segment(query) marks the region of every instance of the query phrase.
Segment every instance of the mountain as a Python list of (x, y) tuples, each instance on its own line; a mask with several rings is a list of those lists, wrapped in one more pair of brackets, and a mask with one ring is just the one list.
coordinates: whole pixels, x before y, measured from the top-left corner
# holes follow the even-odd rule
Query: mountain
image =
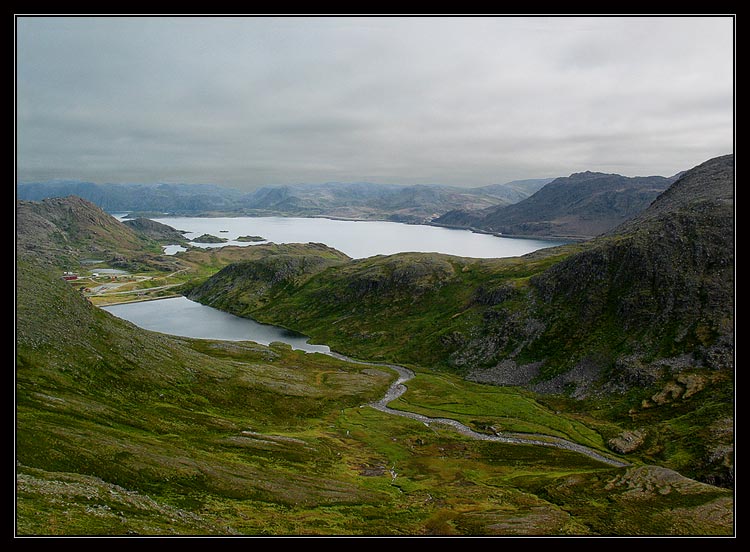
[(39, 202), (18, 200), (16, 204), (16, 249), (18, 254), (32, 255), (41, 261), (69, 270), (76, 270), (83, 261), (91, 260), (108, 261), (111, 266), (134, 268), (143, 265), (169, 265), (171, 261), (162, 257), (160, 244), (137, 226), (123, 224), (94, 204), (74, 195), (63, 198), (50, 198)]
[[(302, 287), (286, 291), (273, 300), (273, 313), (257, 309), (263, 294), (247, 293), (251, 301), (221, 301), (221, 287), (227, 283), (220, 273), (191, 291), (190, 297), (201, 300), (210, 292), (211, 304), (244, 315), (269, 317), (284, 324), (286, 315), (305, 324), (300, 331), (311, 331), (352, 349), (359, 346), (369, 355), (388, 350), (407, 355), (425, 342), (412, 343), (410, 332), (402, 332), (397, 321), (405, 316), (439, 315), (446, 317), (435, 330), (423, 329), (434, 346), (428, 359), (457, 367), (465, 364), (484, 365), (504, 359), (505, 354), (533, 356), (535, 361), (546, 359), (549, 375), (572, 358), (561, 353), (551, 356), (542, 349), (570, 351), (576, 358), (595, 344), (592, 335), (606, 327), (610, 334), (598, 337), (598, 348), (639, 354), (662, 356), (680, 352), (699, 353), (719, 369), (732, 363), (721, 351), (726, 344), (726, 320), (731, 320), (733, 305), (733, 157), (716, 158), (686, 173), (645, 211), (609, 234), (587, 242), (543, 250), (519, 258), (476, 260), (443, 255), (407, 253), (352, 261), (320, 274)], [(481, 324), (464, 337), (464, 343), (455, 349), (440, 343), (452, 326), (463, 326), (468, 313), (480, 314)], [(355, 336), (358, 332), (390, 324), (395, 329), (382, 332), (373, 346)], [(469, 337), (479, 332), (493, 333), (499, 340), (491, 347), (481, 338), (476, 346)], [(344, 334), (333, 322), (345, 313), (347, 322)], [(506, 302), (514, 306), (511, 324), (506, 318), (512, 314), (499, 307)], [(507, 332), (523, 332), (501, 348), (499, 342), (508, 341)], [(420, 352), (414, 357), (392, 357), (396, 360), (415, 361), (424, 353)], [(314, 327), (322, 318), (328, 318), (331, 324)], [(496, 326), (501, 319), (509, 324), (505, 331)], [(244, 284), (241, 280), (234, 282), (235, 291)], [(468, 354), (473, 361), (459, 359)], [(377, 321), (367, 315), (377, 313)]]
[(647, 177), (629, 177), (587, 171), (551, 181), (531, 196), (512, 205), (492, 207), (484, 210), (475, 211), (462, 209), (453, 210), (434, 220), (435, 224), (454, 227), (469, 227), (497, 234), (585, 239), (601, 234), (613, 228), (644, 210), (660, 192), (664, 191), (675, 179), (657, 176)]
[(512, 189), (498, 188), (491, 190), (418, 185), (414, 186), (380, 185), (365, 183), (326, 183), (264, 188), (258, 190), (246, 198), (245, 207), (249, 210), (256, 210), (285, 215), (312, 216), (326, 216), (351, 219), (380, 219), (404, 222), (422, 223), (436, 217), (457, 205), (466, 208), (482, 208), (511, 202), (507, 198), (517, 193)]
[(516, 203), (532, 195), (547, 184), (554, 180), (554, 178), (545, 178), (543, 179), (531, 179), (517, 180), (501, 184), (493, 184), (476, 188), (477, 191), (481, 191), (493, 195), (497, 195), (508, 201), (508, 203)]
[(59, 181), (28, 183), (19, 183), (17, 187), (17, 199), (23, 200), (40, 201), (44, 199), (74, 195), (95, 204), (107, 212), (147, 212), (176, 213), (197, 212), (214, 210), (223, 211), (233, 211), (237, 203), (244, 194), (238, 191), (209, 184), (174, 184), (166, 183), (144, 184), (97, 184), (89, 182), (63, 180)]
[(440, 186), (406, 186), (365, 183), (340, 183), (306, 184), (266, 187), (248, 193), (212, 185), (165, 184), (98, 184), (74, 181), (57, 181), (37, 183), (20, 183), (17, 188), (18, 199), (38, 201), (49, 198), (74, 195), (94, 203), (109, 212), (123, 211), (140, 213), (205, 214), (231, 213), (236, 215), (325, 216), (337, 218), (384, 220), (417, 223), (426, 222), (454, 208), (479, 209), (508, 204), (529, 196), (541, 181), (529, 180), (494, 185), (481, 188), (464, 188)]
[[(188, 293), (190, 298), (244, 316), (293, 328), (354, 356), (421, 365), (456, 372), (473, 381), (503, 385), (521, 385), (540, 393), (568, 396), (575, 401), (615, 400), (629, 420), (652, 439), (653, 448), (640, 451), (650, 458), (659, 458), (706, 480), (732, 485), (733, 476), (731, 428), (734, 361), (734, 159), (732, 155), (713, 159), (685, 173), (644, 212), (608, 234), (591, 241), (538, 251), (520, 258), (485, 260), (412, 253), (350, 261), (310, 276), (302, 285), (280, 288), (262, 284), (270, 278), (249, 262), (232, 278), (230, 265)], [(599, 180), (599, 176), (585, 175), (581, 179)]]

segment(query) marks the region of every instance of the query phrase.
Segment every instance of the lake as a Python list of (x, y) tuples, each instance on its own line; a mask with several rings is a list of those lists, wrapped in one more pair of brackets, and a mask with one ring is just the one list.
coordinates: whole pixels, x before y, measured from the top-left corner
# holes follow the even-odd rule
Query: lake
[[(190, 242), (197, 247), (221, 247), (227, 245), (252, 246), (258, 243), (322, 243), (339, 250), (354, 258), (362, 258), (406, 252), (435, 252), (475, 258), (495, 258), (519, 256), (544, 248), (560, 245), (562, 241), (500, 237), (463, 230), (379, 221), (347, 221), (319, 218), (263, 217), (166, 217), (153, 219), (185, 233), (186, 238), (191, 239), (207, 234), (226, 239), (228, 242), (210, 244)], [(276, 341), (287, 343), (295, 349), (311, 352), (330, 353), (329, 346), (309, 344), (307, 337), (273, 326), (260, 324), (189, 300), (183, 297), (107, 306), (103, 309), (140, 327), (158, 332), (186, 337), (234, 341), (252, 341), (266, 345)], [(236, 241), (240, 236), (262, 236), (266, 242), (248, 242)], [(164, 253), (173, 254), (185, 249), (179, 246), (167, 246)]]
[(275, 342), (285, 342), (295, 349), (309, 352), (330, 353), (329, 346), (309, 344), (307, 337), (275, 326), (261, 324), (249, 319), (240, 317), (206, 306), (183, 297), (171, 298), (106, 306), (101, 308), (144, 329), (185, 337), (231, 341), (251, 341), (265, 345)]
[[(211, 244), (191, 242), (198, 247), (220, 247), (226, 245), (251, 246), (255, 243), (322, 243), (341, 251), (353, 258), (363, 258), (379, 255), (388, 255), (403, 252), (434, 252), (474, 258), (495, 258), (520, 256), (539, 249), (562, 245), (563, 241), (501, 237), (457, 229), (379, 221), (348, 221), (319, 218), (269, 217), (166, 217), (152, 219), (186, 233), (187, 239), (193, 239), (204, 234), (209, 234), (229, 241)], [(264, 237), (266, 242), (241, 242), (236, 239), (247, 235)], [(169, 246), (165, 252), (172, 255), (183, 248)]]

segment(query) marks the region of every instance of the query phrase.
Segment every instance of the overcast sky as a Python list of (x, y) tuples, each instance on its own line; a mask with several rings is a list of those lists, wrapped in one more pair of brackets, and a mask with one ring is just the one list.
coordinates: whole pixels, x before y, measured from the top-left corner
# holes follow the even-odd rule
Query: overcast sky
[(262, 185), (340, 181), (478, 186), (517, 179), (562, 176), (585, 170), (633, 175), (671, 175), (715, 156), (733, 152), (734, 24), (733, 17), (573, 18), (568, 17), (392, 18), (266, 18), (262, 17), (196, 18), (46, 18), (18, 16), (16, 20), (17, 179), (22, 182), (66, 178), (101, 182), (170, 182), (215, 183), (249, 190)]

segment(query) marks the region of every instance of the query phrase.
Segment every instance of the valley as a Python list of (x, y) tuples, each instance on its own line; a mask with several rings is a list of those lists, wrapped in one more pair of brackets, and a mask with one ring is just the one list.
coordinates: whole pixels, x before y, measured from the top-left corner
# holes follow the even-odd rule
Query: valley
[[(732, 535), (734, 527), (734, 304), (733, 155), (697, 166), (626, 223), (595, 238), (501, 259), (409, 252), (356, 259), (323, 244), (264, 244), (189, 250), (164, 256), (157, 234), (127, 227), (90, 204), (75, 199), (17, 204), (17, 316), (16, 339), (17, 528), (20, 534), (433, 535)], [(302, 332), (346, 357), (296, 351), (286, 345), (185, 338), (147, 331), (110, 315), (96, 306), (179, 295), (228, 312)], [(92, 276), (98, 268), (118, 268), (127, 274)], [(410, 378), (403, 394), (394, 393), (399, 376)], [(62, 271), (81, 273), (80, 281), (62, 281)]]

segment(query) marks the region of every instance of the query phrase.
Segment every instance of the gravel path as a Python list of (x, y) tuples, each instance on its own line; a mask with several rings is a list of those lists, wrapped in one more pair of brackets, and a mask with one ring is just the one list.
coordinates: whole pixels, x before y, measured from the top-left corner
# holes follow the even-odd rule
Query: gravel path
[(544, 446), (568, 450), (582, 454), (611, 466), (620, 467), (628, 466), (629, 464), (613, 458), (608, 457), (594, 450), (579, 444), (558, 437), (538, 434), (497, 433), (493, 435), (476, 432), (457, 420), (445, 418), (433, 418), (415, 413), (393, 409), (387, 406), (392, 401), (404, 394), (408, 388), (403, 384), (416, 376), (413, 371), (401, 366), (390, 364), (360, 361), (332, 352), (330, 355), (348, 362), (378, 367), (385, 367), (395, 370), (399, 375), (397, 379), (389, 388), (383, 398), (376, 402), (366, 405), (386, 413), (412, 419), (423, 423), (427, 426), (435, 424), (449, 426), (462, 434), (475, 439), (512, 444), (518, 444)]

